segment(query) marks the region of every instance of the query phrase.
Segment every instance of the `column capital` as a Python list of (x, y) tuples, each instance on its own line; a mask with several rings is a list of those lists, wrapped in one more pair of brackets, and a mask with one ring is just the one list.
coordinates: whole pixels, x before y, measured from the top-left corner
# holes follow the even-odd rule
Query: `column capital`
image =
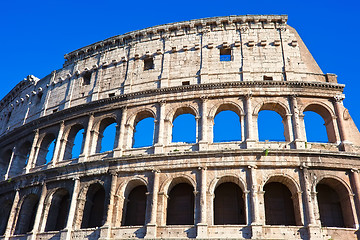
[(248, 92), (244, 95), (247, 100), (252, 98), (253, 97), (253, 93), (250, 91)]
[(152, 169), (152, 172), (155, 173), (160, 173), (162, 171), (158, 169)]
[(335, 95), (333, 98), (334, 102), (339, 103), (343, 103), (341, 102), (345, 99), (345, 95), (343, 94), (337, 94), (339, 95)]
[(199, 165), (198, 170), (203, 170), (203, 171), (207, 170), (207, 167), (205, 166), (200, 166)]
[(351, 172), (355, 173), (359, 173), (359, 169), (352, 168), (351, 171)]
[(158, 102), (160, 106), (162, 106), (166, 104), (168, 102), (165, 100), (161, 100)]

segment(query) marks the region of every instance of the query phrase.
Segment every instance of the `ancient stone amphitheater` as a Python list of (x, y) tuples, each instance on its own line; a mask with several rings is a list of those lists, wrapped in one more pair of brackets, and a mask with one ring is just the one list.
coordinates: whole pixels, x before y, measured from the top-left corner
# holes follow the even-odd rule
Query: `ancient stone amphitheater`
[[(66, 60), (62, 68), (41, 79), (29, 76), (18, 84), (0, 101), (0, 174), (0, 231), (1, 239), (127, 239), (131, 238), (274, 239), (358, 239), (360, 211), (360, 134), (342, 102), (344, 85), (337, 83), (336, 75), (323, 73), (295, 30), (287, 24), (287, 15), (247, 15), (209, 18), (156, 26), (113, 37), (82, 48), (65, 55)], [(231, 111), (237, 114), (241, 125), (241, 141), (217, 142), (213, 139), (214, 117), (223, 111)], [(282, 118), (285, 142), (259, 141), (257, 114), (263, 110), (276, 111)], [(192, 114), (196, 121), (196, 143), (172, 141), (173, 120), (184, 114)], [(319, 143), (307, 141), (303, 113), (308, 111), (318, 113), (325, 121), (328, 143)], [(145, 147), (133, 147), (136, 124), (147, 118), (154, 119), (153, 145)], [(114, 144), (110, 151), (102, 151), (102, 141), (106, 127), (116, 123)], [(75, 138), (83, 130), (81, 154), (75, 157), (72, 152)], [(50, 161), (46, 159), (52, 142), (56, 143)]]

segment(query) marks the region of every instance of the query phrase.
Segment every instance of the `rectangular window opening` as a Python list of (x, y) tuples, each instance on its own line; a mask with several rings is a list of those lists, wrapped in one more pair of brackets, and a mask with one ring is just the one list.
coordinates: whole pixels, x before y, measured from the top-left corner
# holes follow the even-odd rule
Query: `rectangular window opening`
[(231, 48), (221, 48), (220, 51), (220, 61), (231, 61)]
[(111, 93), (107, 96), (112, 97), (116, 96), (115, 95), (115, 93)]
[(273, 77), (272, 76), (268, 76), (264, 75), (263, 80), (272, 81), (273, 79)]
[(190, 81), (183, 81), (182, 83), (183, 87), (185, 85), (190, 85)]
[(85, 72), (83, 75), (83, 86), (88, 85), (90, 85), (91, 79), (91, 72), (87, 71), (89, 72)]
[(153, 58), (147, 58), (145, 59), (144, 60), (144, 70), (147, 70), (154, 69), (154, 63)]

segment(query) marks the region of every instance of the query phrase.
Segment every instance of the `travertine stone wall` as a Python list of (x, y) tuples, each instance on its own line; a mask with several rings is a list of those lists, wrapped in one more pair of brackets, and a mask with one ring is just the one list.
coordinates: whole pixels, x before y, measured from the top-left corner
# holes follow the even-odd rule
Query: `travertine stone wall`
[[(335, 74), (323, 74), (296, 31), (286, 24), (287, 16), (268, 15), (264, 16), (249, 15), (209, 18), (157, 26), (113, 37), (66, 54), (64, 66), (41, 79), (30, 75), (18, 84), (0, 102), (0, 204), (8, 208), (0, 211), (0, 239), (108, 239), (159, 238), (308, 239), (358, 239), (360, 211), (360, 134), (342, 102), (344, 85), (337, 83)], [(214, 206), (215, 191), (223, 183), (235, 183), (241, 190), (244, 203), (245, 224), (215, 225)], [(290, 191), (295, 218), (291, 226), (267, 224), (266, 220), (264, 187), (270, 183), (281, 183)], [(193, 188), (194, 223), (190, 225), (167, 225), (167, 211), (170, 192), (177, 185), (185, 182)], [(328, 227), (321, 222), (317, 189), (318, 185), (326, 185), (333, 189), (341, 199), (341, 212), (344, 219), (344, 227)], [(213, 142), (214, 117), (226, 109), (238, 114), (241, 127), (241, 140), (232, 142)], [(281, 116), (284, 128), (285, 142), (259, 141), (257, 118), (261, 110), (273, 110)], [(146, 186), (145, 222), (140, 226), (124, 226), (130, 192), (138, 186)], [(187, 113), (192, 114), (196, 121), (196, 143), (172, 142), (172, 128), (175, 117)], [(306, 111), (316, 112), (324, 119), (329, 143), (308, 142), (303, 118)], [(104, 191), (104, 215), (100, 217), (101, 226), (92, 228), (82, 227), (94, 186)], [(60, 193), (68, 193), (68, 212), (65, 226), (61, 230), (47, 231), (50, 210)], [(133, 141), (136, 124), (146, 117), (154, 117), (153, 146), (134, 148)], [(114, 147), (111, 151), (99, 152), (105, 127), (116, 122)], [(71, 152), (76, 132), (84, 128), (82, 151), (79, 157), (72, 158)], [(53, 159), (47, 164), (45, 158), (50, 142), (56, 141)], [(220, 52), (225, 49), (230, 51), (230, 61), (220, 61)], [(34, 210), (23, 206), (32, 204), (27, 196), (37, 199), (38, 207)], [(18, 223), (32, 213), (33, 222)], [(32, 230), (21, 232), (26, 224), (33, 225)]]

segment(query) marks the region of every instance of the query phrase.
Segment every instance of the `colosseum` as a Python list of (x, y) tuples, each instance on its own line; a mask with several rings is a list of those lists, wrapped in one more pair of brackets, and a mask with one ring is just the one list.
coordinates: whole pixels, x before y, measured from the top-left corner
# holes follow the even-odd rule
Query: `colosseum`
[[(0, 239), (134, 239), (138, 238), (159, 239), (181, 238), (216, 239), (359, 239), (360, 199), (360, 133), (342, 102), (344, 85), (338, 83), (336, 75), (323, 73), (295, 30), (287, 24), (287, 15), (243, 15), (200, 19), (156, 26), (109, 38), (66, 54), (64, 66), (41, 79), (31, 75), (16, 85), (0, 102), (0, 205)], [(223, 111), (233, 112), (239, 118), (241, 137), (236, 141), (214, 141), (214, 119)], [(259, 141), (258, 114), (264, 110), (276, 112), (282, 119), (284, 141)], [(307, 141), (304, 118), (306, 112), (314, 112), (324, 119), (328, 142)], [(196, 123), (195, 142), (174, 141), (173, 134), (174, 120), (184, 114), (191, 115)], [(135, 138), (142, 134), (136, 125), (149, 118), (154, 127), (150, 146), (135, 146)], [(102, 142), (109, 132), (113, 134), (113, 146), (105, 150)], [(74, 154), (74, 140), (80, 136), (82, 145), (79, 154)]]

